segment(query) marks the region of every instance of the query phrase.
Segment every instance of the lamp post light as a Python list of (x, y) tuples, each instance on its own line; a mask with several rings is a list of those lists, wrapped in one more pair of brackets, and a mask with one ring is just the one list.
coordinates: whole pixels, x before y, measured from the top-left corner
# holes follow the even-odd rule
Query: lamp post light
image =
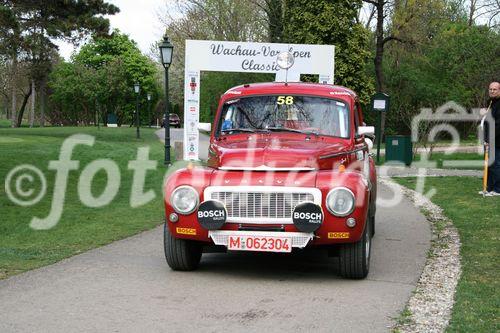
[(140, 124), (139, 111), (139, 100), (140, 84), (136, 82), (134, 85), (134, 90), (136, 94), (136, 138), (139, 139), (140, 137), (140, 132), (139, 128)]
[(151, 95), (149, 92), (147, 95), (148, 106), (147, 104), (148, 110), (148, 126), (150, 129), (151, 125), (151, 109), (150, 107)]
[(168, 82), (168, 69), (172, 61), (173, 47), (167, 35), (165, 34), (162, 41), (159, 45), (161, 60), (163, 66), (165, 70), (165, 114), (164, 118), (165, 120), (164, 126), (165, 132), (165, 156), (164, 163), (167, 167), (171, 164), (170, 155), (170, 136), (169, 113), (169, 105)]

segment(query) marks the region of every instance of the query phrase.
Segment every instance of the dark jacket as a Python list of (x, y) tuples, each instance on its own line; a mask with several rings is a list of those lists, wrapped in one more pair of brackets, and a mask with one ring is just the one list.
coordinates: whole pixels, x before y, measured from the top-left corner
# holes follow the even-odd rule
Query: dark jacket
[[(490, 109), (493, 117), (495, 121), (495, 140), (494, 144), (497, 148), (500, 143), (500, 98), (496, 98), (491, 100), (491, 104)], [(485, 142), (489, 142), (489, 125), (486, 121), (485, 124), (484, 132), (485, 138)]]

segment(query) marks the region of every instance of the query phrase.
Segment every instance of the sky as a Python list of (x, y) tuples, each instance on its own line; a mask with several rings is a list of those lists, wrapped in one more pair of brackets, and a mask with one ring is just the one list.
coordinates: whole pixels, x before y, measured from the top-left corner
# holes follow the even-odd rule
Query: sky
[[(136, 41), (141, 51), (145, 54), (149, 53), (150, 45), (155, 42), (161, 39), (164, 33), (162, 26), (157, 17), (157, 13), (165, 6), (165, 0), (107, 0), (106, 2), (111, 3), (120, 8), (120, 13), (106, 17), (110, 20), (110, 29), (117, 28), (122, 32), (129, 35), (131, 39)], [(59, 52), (67, 61), (75, 49), (72, 44), (60, 41), (55, 41), (59, 48)]]

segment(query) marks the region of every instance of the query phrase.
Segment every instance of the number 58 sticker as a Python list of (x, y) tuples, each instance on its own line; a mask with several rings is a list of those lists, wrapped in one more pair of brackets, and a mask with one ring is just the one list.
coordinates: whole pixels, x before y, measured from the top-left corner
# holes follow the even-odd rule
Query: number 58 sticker
[(287, 104), (285, 105), (290, 105), (294, 104), (294, 97), (292, 96), (278, 96), (277, 99), (277, 104), (280, 105)]

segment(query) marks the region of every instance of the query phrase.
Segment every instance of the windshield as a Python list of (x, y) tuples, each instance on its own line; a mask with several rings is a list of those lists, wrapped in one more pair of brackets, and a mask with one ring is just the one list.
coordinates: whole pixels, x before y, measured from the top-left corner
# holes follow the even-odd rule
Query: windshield
[(336, 100), (319, 97), (292, 95), (274, 95), (270, 96), (258, 96), (229, 100), (223, 105), (222, 118), (219, 127), (219, 134), (231, 134), (241, 132), (280, 131), (307, 133), (345, 138), (349, 138), (349, 111), (346, 103)]

